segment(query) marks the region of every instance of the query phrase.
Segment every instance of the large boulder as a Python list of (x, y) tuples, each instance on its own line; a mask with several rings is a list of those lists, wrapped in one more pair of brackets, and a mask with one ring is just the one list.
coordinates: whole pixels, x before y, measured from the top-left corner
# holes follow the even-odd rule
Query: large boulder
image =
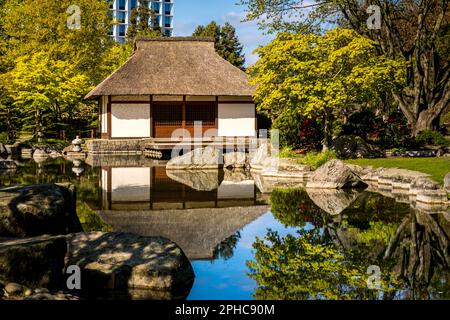
[(81, 225), (76, 214), (76, 197), (75, 188), (71, 185), (42, 184), (44, 185), (17, 186), (0, 189), (0, 237), (29, 237), (47, 234), (55, 235), (64, 234), (82, 231)]
[(307, 188), (326, 189), (360, 188), (367, 187), (367, 184), (362, 181), (360, 177), (356, 174), (347, 166), (343, 162), (339, 160), (331, 160), (316, 170), (311, 176), (306, 186)]
[(173, 158), (167, 163), (166, 168), (168, 170), (187, 170), (210, 169), (218, 169), (222, 161), (220, 161), (221, 153), (219, 149), (214, 147), (209, 146), (205, 148), (199, 148), (181, 156)]
[(230, 152), (224, 154), (224, 167), (227, 168), (244, 168), (248, 166), (249, 166), (249, 162), (248, 155), (244, 152)]
[(220, 184), (219, 177), (219, 170), (195, 170), (191, 171), (183, 170), (170, 170), (165, 174), (171, 179), (178, 182), (188, 186), (193, 189), (199, 191), (210, 191), (214, 190), (218, 188)]
[(64, 261), (67, 249), (67, 245), (64, 236), (51, 237), (49, 236), (42, 236), (37, 238), (15, 239), (0, 241), (0, 280), (7, 282), (15, 282), (33, 288), (40, 287), (55, 288), (61, 285), (63, 281), (63, 277)]
[(351, 206), (361, 193), (353, 189), (348, 190), (320, 189), (306, 189), (307, 193), (311, 200), (319, 207), (326, 212), (331, 215), (337, 215), (341, 214), (344, 210)]
[(335, 151), (339, 158), (345, 158), (343, 159), (354, 158), (376, 158), (382, 156), (381, 152), (377, 151), (375, 147), (372, 146), (362, 139), (361, 137), (353, 135), (346, 135), (338, 138), (333, 142), (333, 146)]
[(44, 149), (36, 149), (33, 153), (33, 158), (36, 159), (46, 159), (50, 156), (49, 155)]
[(251, 168), (256, 169), (262, 169), (265, 161), (270, 155), (271, 151), (271, 147), (269, 143), (265, 143), (260, 145), (260, 146), (252, 156), (251, 155), (250, 164)]
[(85, 233), (73, 234), (66, 237), (68, 245), (67, 265), (77, 265), (81, 268), (82, 278), (82, 289), (91, 292), (113, 291), (125, 293), (132, 299), (162, 299), (185, 298), (191, 289), (195, 275), (191, 265), (181, 248), (169, 240), (159, 237), (145, 237), (127, 233), (107, 233), (96, 232), (92, 233)]
[(446, 192), (449, 193), (450, 193), (450, 173), (449, 173), (445, 176), (444, 181), (444, 187)]

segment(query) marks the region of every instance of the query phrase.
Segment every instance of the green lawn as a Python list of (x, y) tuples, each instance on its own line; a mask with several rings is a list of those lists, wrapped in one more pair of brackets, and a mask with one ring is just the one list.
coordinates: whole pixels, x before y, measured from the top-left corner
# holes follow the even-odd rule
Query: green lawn
[(346, 160), (345, 162), (362, 166), (384, 167), (389, 168), (399, 168), (412, 170), (421, 172), (429, 174), (433, 179), (443, 185), (443, 181), (446, 174), (450, 172), (450, 159), (446, 158), (389, 158), (387, 159), (358, 159)]

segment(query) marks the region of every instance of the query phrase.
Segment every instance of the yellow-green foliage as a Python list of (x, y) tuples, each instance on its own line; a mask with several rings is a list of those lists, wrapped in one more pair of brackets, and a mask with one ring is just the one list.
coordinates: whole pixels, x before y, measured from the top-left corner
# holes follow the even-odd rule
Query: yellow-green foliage
[(331, 150), (326, 150), (328, 151), (320, 152), (310, 152), (304, 157), (298, 160), (298, 163), (311, 166), (314, 170), (320, 167), (329, 161), (337, 158), (337, 156), (335, 152)]
[(253, 84), (257, 85), (255, 99), (260, 109), (269, 111), (276, 115), (280, 114), (284, 109), (294, 109), (306, 116), (314, 116), (322, 113), (327, 110), (337, 110), (358, 103), (366, 103), (374, 101), (378, 98), (379, 93), (394, 87), (403, 85), (405, 65), (404, 60), (394, 61), (378, 56), (375, 51), (373, 42), (359, 35), (354, 30), (336, 28), (325, 33), (325, 35), (281, 33), (270, 44), (255, 51), (260, 55), (260, 60), (248, 70)]
[[(256, 281), (258, 286), (253, 296), (257, 299), (267, 300), (324, 299), (373, 299), (377, 297), (378, 292), (367, 288), (368, 273), (366, 264), (359, 257), (357, 253), (340, 251), (331, 241), (326, 240), (322, 232), (318, 229), (306, 230), (299, 230), (297, 237), (290, 234), (282, 238), (275, 232), (269, 231), (264, 239), (257, 239), (253, 245), (255, 250), (254, 261), (247, 261), (250, 277)], [(382, 275), (381, 287), (383, 291), (393, 290), (398, 283), (395, 275), (387, 272)]]

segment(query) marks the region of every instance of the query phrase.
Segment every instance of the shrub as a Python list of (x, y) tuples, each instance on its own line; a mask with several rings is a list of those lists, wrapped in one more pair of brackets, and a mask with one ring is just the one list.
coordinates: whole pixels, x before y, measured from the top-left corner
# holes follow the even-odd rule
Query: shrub
[(449, 146), (449, 142), (440, 132), (434, 131), (423, 131), (416, 135), (416, 142), (423, 145), (424, 144), (429, 144), (443, 146)]
[(5, 132), (1, 132), (0, 135), (0, 143), (7, 144), (13, 144), (14, 142), (13, 140), (9, 139), (8, 134)]
[(284, 147), (279, 151), (278, 156), (281, 158), (297, 158), (301, 156), (301, 155), (292, 150), (292, 148), (288, 147)]
[(310, 150), (316, 150), (320, 148), (323, 137), (321, 126), (313, 119), (307, 119), (298, 112), (290, 110), (286, 110), (273, 122), (273, 128), (279, 130), (280, 144), (281, 147), (299, 148)]
[(299, 159), (299, 163), (306, 165), (308, 165), (315, 169), (319, 168), (321, 166), (327, 162), (331, 160), (336, 159), (337, 157), (336, 153), (333, 151), (330, 150), (319, 153), (317, 152), (309, 152), (305, 157), (300, 160)]

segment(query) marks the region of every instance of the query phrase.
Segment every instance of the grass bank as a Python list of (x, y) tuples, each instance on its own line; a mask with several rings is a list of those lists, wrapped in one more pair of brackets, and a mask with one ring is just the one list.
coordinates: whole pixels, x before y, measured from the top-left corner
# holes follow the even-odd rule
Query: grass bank
[(391, 168), (396, 168), (407, 169), (422, 172), (430, 175), (432, 179), (441, 184), (443, 184), (443, 181), (446, 174), (450, 172), (450, 159), (446, 158), (382, 158), (380, 159), (353, 159), (344, 161), (347, 163), (363, 166), (367, 166)]

